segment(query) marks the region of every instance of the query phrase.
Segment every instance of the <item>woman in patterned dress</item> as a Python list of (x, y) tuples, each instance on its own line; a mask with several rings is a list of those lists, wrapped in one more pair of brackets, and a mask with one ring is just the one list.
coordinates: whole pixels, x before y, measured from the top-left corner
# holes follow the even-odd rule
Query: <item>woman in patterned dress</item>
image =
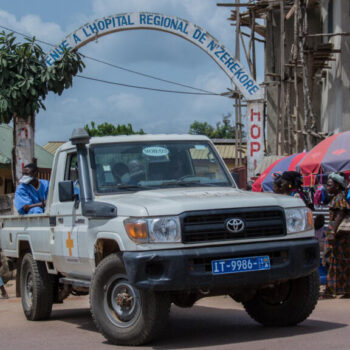
[(328, 176), (327, 185), (327, 190), (330, 195), (334, 195), (329, 205), (329, 211), (330, 215), (329, 222), (329, 226), (326, 235), (324, 261), (327, 267), (327, 280), (326, 289), (323, 296), (325, 298), (333, 298), (337, 295), (343, 295), (344, 298), (350, 298), (350, 232), (338, 232), (339, 226), (344, 218), (350, 215), (350, 206), (346, 199), (344, 192), (347, 186), (347, 182), (343, 173), (333, 173)]

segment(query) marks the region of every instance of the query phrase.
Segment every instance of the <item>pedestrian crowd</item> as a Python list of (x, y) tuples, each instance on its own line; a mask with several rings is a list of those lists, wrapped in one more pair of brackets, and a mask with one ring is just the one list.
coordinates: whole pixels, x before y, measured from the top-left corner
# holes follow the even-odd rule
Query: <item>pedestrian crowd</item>
[[(320, 297), (324, 299), (335, 298), (338, 294), (343, 298), (350, 298), (350, 191), (347, 179), (345, 173), (332, 173), (328, 175), (326, 189), (322, 188), (315, 191), (314, 198), (324, 204), (328, 202), (329, 212), (329, 224), (325, 226), (324, 215), (317, 215), (314, 222), (315, 228), (315, 235), (319, 242), (321, 254), (323, 258), (322, 263), (327, 272), (327, 279), (325, 291)], [(316, 201), (311, 202), (307, 194), (302, 187), (302, 177), (298, 172), (292, 171), (284, 171), (286, 172), (274, 174), (274, 192), (280, 194), (301, 198), (308, 207), (314, 209)]]

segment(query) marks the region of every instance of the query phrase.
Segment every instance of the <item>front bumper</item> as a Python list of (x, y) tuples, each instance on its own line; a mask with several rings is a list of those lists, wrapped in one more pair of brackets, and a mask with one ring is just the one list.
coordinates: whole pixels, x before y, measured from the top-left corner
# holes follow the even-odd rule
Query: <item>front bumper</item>
[[(143, 289), (150, 289), (168, 291), (190, 290), (200, 288), (216, 289), (252, 286), (257, 286), (283, 280), (298, 278), (309, 274), (318, 268), (319, 262), (319, 246), (316, 239), (309, 238), (297, 240), (287, 240), (246, 244), (227, 245), (210, 247), (185, 248), (181, 249), (135, 252), (124, 252), (123, 257), (129, 281), (137, 287)], [(253, 271), (221, 275), (213, 275), (211, 271), (211, 260), (256, 256), (263, 256), (267, 254), (270, 258), (271, 269), (264, 271)]]

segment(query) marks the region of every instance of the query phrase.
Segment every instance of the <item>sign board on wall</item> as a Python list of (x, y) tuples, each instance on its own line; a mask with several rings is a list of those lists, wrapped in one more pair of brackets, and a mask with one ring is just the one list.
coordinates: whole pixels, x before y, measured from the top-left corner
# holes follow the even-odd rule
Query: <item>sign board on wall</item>
[(51, 67), (54, 62), (60, 60), (65, 50), (77, 49), (94, 40), (101, 36), (116, 32), (125, 30), (144, 29), (150, 29), (167, 32), (181, 37), (191, 42), (203, 50), (220, 66), (242, 93), (246, 100), (250, 101), (263, 99), (262, 89), (251, 76), (248, 70), (220, 43), (210, 34), (207, 31), (196, 25), (183, 19), (156, 13), (140, 12), (134, 12), (114, 15), (94, 20), (85, 24), (67, 36), (60, 44), (50, 51), (46, 57), (46, 64)]
[(264, 125), (263, 121), (264, 115), (264, 102), (248, 102), (247, 107), (246, 115), (247, 135), (247, 169), (248, 181), (253, 176), (255, 176), (255, 170), (264, 157)]

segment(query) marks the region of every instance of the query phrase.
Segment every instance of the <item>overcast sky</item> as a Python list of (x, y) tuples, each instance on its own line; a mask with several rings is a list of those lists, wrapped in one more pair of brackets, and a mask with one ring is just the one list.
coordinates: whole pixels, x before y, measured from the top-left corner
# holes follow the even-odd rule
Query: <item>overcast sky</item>
[[(73, 129), (94, 121), (98, 124), (104, 122), (119, 124), (131, 123), (136, 131), (142, 127), (146, 133), (186, 133), (194, 120), (209, 122), (213, 125), (222, 120), (222, 115), (233, 112), (232, 100), (223, 97), (184, 95), (155, 92), (108, 85), (75, 77), (72, 89), (67, 90), (60, 96), (50, 93), (44, 102), (47, 109), (36, 116), (36, 143), (43, 145), (49, 141), (63, 141), (68, 140)], [(89, 21), (102, 17), (120, 13), (139, 11), (156, 12), (185, 19), (202, 27), (219, 40), (234, 55), (234, 30), (227, 19), (230, 14), (230, 8), (217, 7), (215, 0), (64, 0), (57, 1), (31, 0), (0, 0), (0, 24), (26, 34), (35, 35), (38, 39), (57, 44), (67, 35)], [(80, 49), (82, 53), (123, 67), (188, 85), (220, 93), (232, 87), (230, 80), (209, 56), (198, 47), (181, 38), (167, 33), (150, 30), (138, 30), (114, 33), (101, 38)], [(145, 78), (94, 62), (86, 60), (86, 67), (82, 75), (128, 84), (175, 90), (190, 91), (180, 87)], [(42, 45), (45, 51), (49, 51), (50, 47)]]

